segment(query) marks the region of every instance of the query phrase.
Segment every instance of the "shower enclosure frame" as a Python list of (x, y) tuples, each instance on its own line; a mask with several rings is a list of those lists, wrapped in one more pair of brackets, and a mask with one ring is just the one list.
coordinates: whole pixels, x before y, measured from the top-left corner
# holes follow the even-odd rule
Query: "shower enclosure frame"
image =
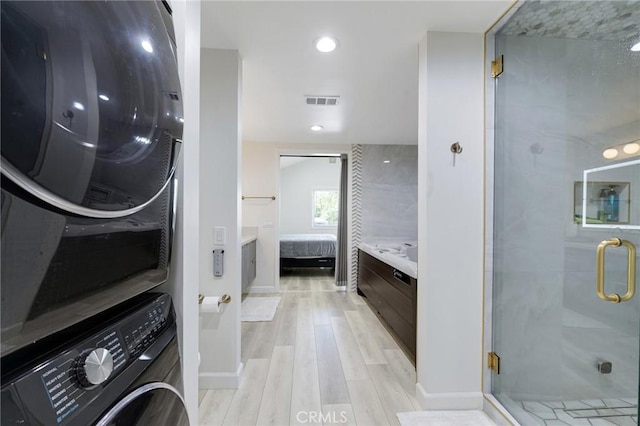
[(496, 100), (496, 78), (492, 76), (492, 62), (496, 59), (496, 34), (502, 27), (526, 2), (525, 0), (516, 0), (505, 12), (484, 34), (484, 85), (485, 96), (484, 172), (484, 262), (483, 291), (482, 382), (484, 401), (484, 411), (499, 425), (516, 425), (520, 424), (496, 398), (493, 394), (494, 373), (489, 367), (491, 362), (489, 355), (493, 349), (493, 332), (494, 254), (493, 250), (494, 238), (494, 161), (496, 114), (495, 110)]
[(489, 354), (493, 346), (492, 342), (493, 318), (492, 312), (493, 298), (493, 231), (494, 173), (495, 111), (495, 95), (496, 81), (492, 74), (492, 62), (495, 58), (495, 36), (504, 23), (523, 5), (525, 0), (515, 0), (511, 5), (484, 34), (484, 109), (485, 130), (484, 139), (484, 225), (483, 296), (482, 379), (483, 409), (498, 426), (520, 425), (517, 421), (508, 411), (492, 394), (493, 373), (489, 368)]

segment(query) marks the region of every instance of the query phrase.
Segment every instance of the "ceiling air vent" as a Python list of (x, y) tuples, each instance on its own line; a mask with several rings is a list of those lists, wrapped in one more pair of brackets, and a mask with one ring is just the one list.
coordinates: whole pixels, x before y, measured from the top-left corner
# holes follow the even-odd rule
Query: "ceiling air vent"
[(337, 105), (339, 101), (339, 96), (305, 96), (307, 106), (308, 105), (333, 106)]

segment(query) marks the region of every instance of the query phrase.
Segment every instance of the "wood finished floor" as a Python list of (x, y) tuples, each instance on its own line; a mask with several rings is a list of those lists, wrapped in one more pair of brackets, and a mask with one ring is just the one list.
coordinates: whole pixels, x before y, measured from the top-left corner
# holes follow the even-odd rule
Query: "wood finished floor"
[(202, 390), (199, 394), (199, 425), (225, 425), (240, 426), (263, 425), (310, 425), (333, 424), (369, 426), (380, 425), (399, 425), (396, 412), (421, 410), (415, 398), (415, 368), (363, 299), (355, 294), (336, 291), (332, 277), (323, 271), (302, 270), (281, 277), (281, 300), (274, 320), (270, 322), (242, 322), (242, 359), (244, 371), (239, 390)]

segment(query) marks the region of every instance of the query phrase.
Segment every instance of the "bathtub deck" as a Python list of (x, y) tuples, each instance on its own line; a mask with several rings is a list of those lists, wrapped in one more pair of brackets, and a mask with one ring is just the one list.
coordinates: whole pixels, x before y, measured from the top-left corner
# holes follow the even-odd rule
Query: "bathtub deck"
[(417, 262), (410, 259), (406, 253), (407, 252), (400, 253), (392, 247), (402, 245), (402, 243), (391, 244), (391, 243), (380, 244), (372, 243), (362, 243), (357, 247), (361, 250), (383, 262), (416, 279), (417, 279)]

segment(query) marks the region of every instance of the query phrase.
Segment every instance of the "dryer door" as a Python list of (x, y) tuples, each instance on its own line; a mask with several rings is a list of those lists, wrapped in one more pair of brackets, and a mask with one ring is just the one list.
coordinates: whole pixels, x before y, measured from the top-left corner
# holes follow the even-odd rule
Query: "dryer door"
[(182, 133), (182, 104), (174, 44), (164, 19), (167, 11), (161, 2), (28, 1), (2, 1), (1, 26), (2, 67), (1, 80), (2, 174), (26, 191), (48, 204), (71, 214), (95, 218), (123, 217), (144, 209), (168, 186), (176, 164)]
[(189, 426), (187, 413), (183, 398), (175, 388), (165, 383), (155, 382), (140, 387), (126, 396), (111, 409), (97, 422), (95, 426), (110, 426), (125, 425), (129, 426), (144, 425), (164, 425)]

